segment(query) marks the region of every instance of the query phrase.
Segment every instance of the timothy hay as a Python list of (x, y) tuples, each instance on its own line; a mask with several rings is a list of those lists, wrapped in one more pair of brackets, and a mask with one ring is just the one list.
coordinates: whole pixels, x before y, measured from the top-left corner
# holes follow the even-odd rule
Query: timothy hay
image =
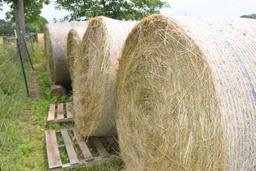
[(87, 23), (85, 23), (85, 25), (81, 27), (77, 27), (73, 29), (70, 30), (68, 34), (67, 43), (67, 60), (69, 72), (71, 79), (72, 81), (73, 79), (73, 72), (74, 62), (76, 58), (78, 58), (81, 47), (81, 42), (84, 34), (87, 27)]
[(74, 69), (74, 77), (73, 88), (74, 94), (73, 96), (76, 116), (74, 120), (79, 131), (83, 136), (93, 135), (96, 136), (111, 135), (115, 134), (115, 125), (114, 118), (115, 110), (114, 99), (115, 89), (116, 71), (118, 67), (118, 62), (123, 44), (129, 32), (134, 24), (134, 22), (128, 22), (120, 21), (104, 17), (97, 17), (90, 20), (85, 34), (83, 38), (81, 54), (76, 61), (77, 65)]
[(67, 65), (66, 53), (67, 45), (67, 37), (69, 30), (76, 27), (80, 27), (85, 25), (85, 22), (70, 22), (72, 23), (67, 23), (47, 24), (45, 27), (44, 35), (45, 41), (45, 49), (46, 63), (48, 72), (49, 80), (50, 80), (52, 84), (56, 84), (69, 85), (70, 83), (70, 78)]
[(256, 38), (256, 21), (243, 19), (177, 17), (173, 18), (159, 15), (154, 15), (146, 18), (135, 27), (128, 37), (120, 60), (117, 78), (117, 129), (122, 158), (126, 165), (126, 169), (134, 171), (151, 170), (193, 170), (197, 171), (214, 170), (228, 170), (232, 171), (245, 170), (256, 170), (256, 75), (256, 57)]

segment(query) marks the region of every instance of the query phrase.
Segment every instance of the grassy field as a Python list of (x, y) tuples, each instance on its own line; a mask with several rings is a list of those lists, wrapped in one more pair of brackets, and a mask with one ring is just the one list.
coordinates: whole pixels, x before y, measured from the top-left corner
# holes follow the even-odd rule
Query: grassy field
[(4, 45), (3, 44), (3, 39), (0, 35), (0, 46)]
[[(37, 74), (40, 86), (40, 97), (37, 101), (33, 101), (30, 97), (27, 97), (25, 89), (19, 61), (16, 55), (16, 48), (13, 46), (3, 48), (0, 39), (0, 117), (0, 171), (17, 171), (22, 170), (42, 171), (48, 169), (45, 146), (44, 133), (45, 129), (60, 129), (64, 127), (72, 127), (72, 124), (59, 125), (57, 124), (51, 126), (47, 126), (46, 121), (48, 109), (48, 104), (56, 102), (66, 102), (70, 97), (55, 98), (51, 98), (49, 94), (49, 84), (47, 74), (44, 63), (43, 50), (42, 45), (36, 45), (33, 55), (33, 61), (40, 66), (34, 73)], [(72, 169), (78, 171), (82, 170), (93, 171), (121, 170), (122, 166), (122, 161), (114, 161), (116, 162), (111, 162), (104, 165), (90, 168)], [(28, 79), (30, 84), (33, 72), (27, 63), (25, 66)]]

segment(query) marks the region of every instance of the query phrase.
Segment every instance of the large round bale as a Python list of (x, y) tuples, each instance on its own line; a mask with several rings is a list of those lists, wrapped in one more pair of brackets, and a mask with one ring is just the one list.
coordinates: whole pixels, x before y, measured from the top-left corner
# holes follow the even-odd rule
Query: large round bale
[(74, 69), (74, 81), (73, 86), (74, 96), (75, 122), (79, 131), (83, 136), (87, 136), (91, 135), (98, 136), (112, 135), (116, 133), (114, 117), (115, 113), (115, 106), (114, 102), (115, 96), (115, 87), (116, 73), (118, 66), (118, 60), (120, 56), (123, 45), (128, 34), (134, 25), (134, 22), (120, 21), (104, 17), (95, 17), (90, 20), (85, 34), (83, 38), (81, 53), (76, 61), (77, 65)]
[(76, 27), (76, 28), (70, 30), (68, 34), (67, 43), (67, 60), (69, 72), (71, 80), (73, 80), (74, 75), (73, 71), (75, 60), (78, 58), (81, 48), (82, 39), (87, 27), (87, 23), (84, 23), (86, 24), (80, 27)]
[(232, 171), (256, 169), (256, 62), (256, 31), (256, 21), (245, 19), (239, 19), (178, 17), (172, 18), (159, 15), (154, 15), (146, 18), (136, 26), (127, 38), (120, 62), (117, 77), (117, 127), (121, 156), (126, 165), (126, 169), (135, 171), (150, 170), (194, 170), (199, 171), (212, 170), (228, 170)]
[(44, 31), (45, 45), (45, 51), (46, 63), (48, 72), (49, 80), (50, 80), (52, 84), (60, 84), (66, 86), (70, 85), (70, 78), (68, 70), (66, 53), (67, 45), (67, 38), (69, 30), (73, 28), (85, 26), (85, 22), (72, 22), (68, 23), (47, 24)]

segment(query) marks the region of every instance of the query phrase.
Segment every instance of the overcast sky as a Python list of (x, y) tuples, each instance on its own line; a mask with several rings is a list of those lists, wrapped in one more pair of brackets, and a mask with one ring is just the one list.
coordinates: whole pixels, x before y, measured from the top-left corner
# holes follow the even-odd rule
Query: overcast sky
[[(231, 17), (240, 16), (244, 14), (247, 14), (256, 13), (256, 0), (168, 0), (169, 4), (170, 4), (171, 8), (161, 10), (161, 13), (165, 14), (182, 15), (207, 16), (227, 16)], [(52, 3), (48, 5), (44, 5), (41, 15), (46, 18), (49, 22), (53, 22), (53, 18), (56, 18), (58, 20), (64, 17), (70, 13), (64, 10), (58, 10), (54, 9), (54, 4)], [(9, 7), (6, 5), (4, 5), (4, 10), (0, 12), (0, 18), (5, 18), (5, 12), (9, 10)]]
[(185, 15), (207, 16), (240, 16), (244, 14), (247, 14), (256, 13), (256, 0), (168, 0), (168, 1), (171, 6), (171, 8), (162, 10), (162, 13), (166, 14)]

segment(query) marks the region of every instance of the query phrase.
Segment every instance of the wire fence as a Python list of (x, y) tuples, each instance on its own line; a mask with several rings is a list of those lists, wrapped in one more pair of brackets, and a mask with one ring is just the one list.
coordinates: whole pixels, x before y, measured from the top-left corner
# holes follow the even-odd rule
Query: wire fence
[[(17, 55), (17, 48), (15, 44), (11, 44), (7, 46), (0, 44), (0, 170), (6, 168), (4, 164), (6, 160), (12, 160), (11, 154), (15, 151), (17, 146), (20, 142), (21, 138), (17, 132), (18, 126), (20, 119), (24, 119), (26, 114), (24, 109), (26, 102), (31, 99), (27, 97), (21, 68), (21, 64)], [(32, 71), (29, 62), (25, 61), (24, 65), (28, 80), (31, 80)]]

